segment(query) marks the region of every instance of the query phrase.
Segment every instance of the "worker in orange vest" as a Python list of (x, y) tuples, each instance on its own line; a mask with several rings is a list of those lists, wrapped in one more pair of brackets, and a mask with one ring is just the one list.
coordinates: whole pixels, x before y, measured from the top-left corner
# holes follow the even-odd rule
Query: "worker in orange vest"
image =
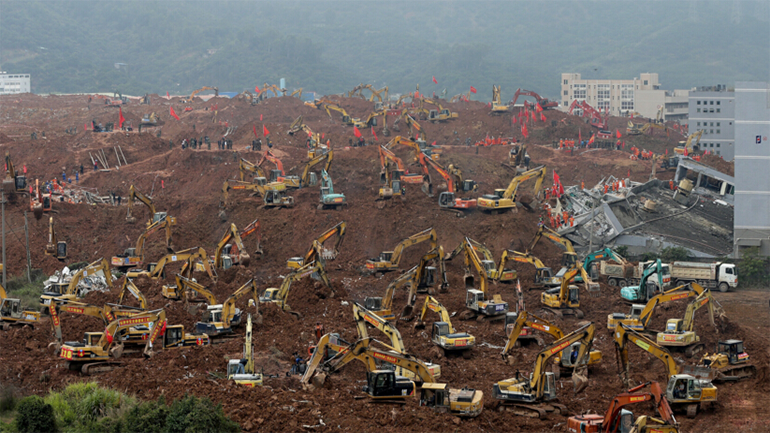
[(569, 220), (570, 222), (570, 227), (574, 227), (574, 216), (570, 216)]
[(569, 219), (569, 215), (567, 211), (563, 211), (562, 215), (563, 215), (562, 219), (565, 225)]
[(584, 181), (581, 181), (581, 190), (585, 190), (585, 186)]
[(604, 186), (604, 194), (607, 194), (608, 190), (608, 186), (606, 183)]
[(673, 180), (670, 180), (669, 182), (669, 186), (672, 191), (674, 190), (674, 184)]

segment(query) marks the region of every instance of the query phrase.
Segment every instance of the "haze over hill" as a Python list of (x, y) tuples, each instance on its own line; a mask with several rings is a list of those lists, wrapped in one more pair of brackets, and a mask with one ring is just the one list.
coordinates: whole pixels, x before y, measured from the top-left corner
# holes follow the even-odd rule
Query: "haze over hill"
[(448, 96), (467, 91), (471, 84), (479, 89), (478, 99), (490, 99), (492, 83), (502, 85), (505, 100), (520, 86), (550, 97), (557, 96), (560, 72), (581, 72), (584, 77), (631, 78), (642, 72), (658, 72), (664, 88), (680, 88), (748, 80), (768, 80), (770, 64), (770, 5), (761, 1), (620, 2), (593, 1), (489, 2), (454, 1), (430, 2), (254, 2), (228, 1), (204, 2), (87, 1), (4, 1), (0, 7), (0, 70), (31, 73), (34, 93), (120, 91), (130, 94), (156, 93), (185, 93), (205, 85), (238, 92), (286, 77), (288, 89), (301, 87), (323, 93), (340, 93), (361, 82), (390, 87), (391, 93), (412, 91), (419, 82), (423, 91), (441, 93), (445, 88)]

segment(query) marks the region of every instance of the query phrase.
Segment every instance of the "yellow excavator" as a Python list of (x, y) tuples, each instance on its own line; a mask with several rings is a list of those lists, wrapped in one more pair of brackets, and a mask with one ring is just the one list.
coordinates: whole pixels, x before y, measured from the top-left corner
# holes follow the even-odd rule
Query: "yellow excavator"
[(557, 273), (557, 277), (559, 277), (565, 273), (571, 268), (576, 266), (578, 259), (572, 243), (566, 238), (560, 235), (560, 234), (544, 225), (541, 225), (536, 232), (526, 249), (527, 253), (531, 253), (540, 240), (544, 237), (564, 249), (561, 262), (563, 268)]
[(508, 410), (518, 415), (543, 418), (548, 412), (566, 413), (566, 407), (553, 401), (557, 398), (556, 391), (556, 380), (553, 372), (546, 372), (549, 360), (574, 343), (580, 343), (572, 376), (575, 394), (581, 392), (588, 384), (588, 379), (580, 371), (586, 369), (586, 360), (591, 349), (595, 330), (593, 323), (589, 323), (561, 338), (539, 352), (536, 359), (533, 371), (529, 377), (517, 373), (516, 377), (500, 381), (493, 385), (493, 396), (501, 402), (500, 410)]
[(135, 247), (126, 249), (122, 255), (113, 256), (111, 259), (111, 265), (121, 270), (125, 270), (133, 267), (142, 266), (144, 262), (144, 245), (147, 238), (162, 229), (165, 231), (165, 240), (167, 252), (173, 252), (172, 239), (172, 226), (176, 225), (176, 218), (167, 216), (155, 222), (154, 222), (143, 231), (138, 238)]
[(53, 216), (49, 217), (49, 231), (48, 242), (45, 249), (45, 254), (52, 256), (57, 259), (61, 261), (67, 258), (67, 243), (64, 241), (58, 241), (56, 235)]
[(687, 306), (683, 319), (668, 319), (665, 331), (657, 334), (656, 340), (659, 345), (664, 346), (676, 351), (683, 351), (688, 358), (701, 352), (705, 347), (704, 343), (700, 343), (700, 338), (694, 331), (694, 316), (698, 309), (707, 305), (711, 325), (716, 326), (714, 318), (715, 312), (721, 316), (724, 314), (721, 308), (711, 295), (710, 290), (706, 290)]
[(579, 291), (578, 286), (570, 284), (571, 280), (579, 273), (580, 264), (570, 269), (564, 276), (559, 287), (545, 290), (541, 294), (541, 303), (545, 310), (559, 317), (566, 315), (573, 315), (580, 319), (584, 318), (584, 313), (580, 310)]
[(534, 278), (534, 285), (552, 287), (561, 285), (561, 278), (554, 277), (551, 268), (547, 266), (539, 259), (531, 254), (510, 250), (505, 250), (502, 254), (500, 262), (503, 267), (510, 260), (521, 263), (528, 263), (535, 266), (536, 272)]
[[(231, 190), (243, 190), (255, 192), (261, 197), (265, 208), (278, 207), (292, 208), (294, 205), (294, 197), (286, 195), (286, 186), (281, 183), (274, 183), (268, 184), (265, 178), (257, 178), (257, 183), (243, 182), (232, 180), (226, 180), (223, 184), (222, 191), (223, 195), (222, 200), (222, 205), (228, 204), (229, 194)], [(260, 179), (263, 181), (260, 184)]]
[(431, 408), (438, 412), (451, 414), (460, 417), (477, 417), (483, 410), (483, 391), (468, 388), (452, 389), (445, 384), (437, 383), (424, 363), (410, 355), (394, 353), (393, 348), (381, 343), (387, 350), (371, 348), (372, 338), (367, 338), (354, 343), (320, 366), (323, 373), (317, 372), (326, 352), (322, 345), (317, 346), (311, 358), (306, 371), (301, 380), (302, 385), (312, 384), (319, 388), (323, 383), (326, 375), (337, 371), (352, 360), (360, 360), (367, 368), (367, 383), (362, 390), (368, 397), (381, 402), (401, 402), (415, 395), (417, 388), (415, 382), (396, 375), (393, 370), (381, 370), (377, 368), (376, 360), (384, 361), (412, 372), (416, 379), (421, 382), (419, 405)]
[(492, 107), (491, 114), (498, 115), (507, 113), (512, 112), (513, 106), (507, 104), (503, 104), (501, 100), (501, 90), (499, 85), (493, 85)]
[[(436, 160), (440, 159), (440, 149), (436, 146), (429, 145), (428, 143), (423, 140), (419, 140), (415, 141), (405, 137), (397, 136), (383, 146), (390, 151), (395, 144), (399, 144), (410, 148), (415, 151), (411, 156), (414, 161), (418, 161), (420, 153), (423, 153), (431, 159)], [(424, 176), (427, 171), (427, 167), (423, 166)], [(416, 182), (407, 182), (410, 183), (417, 183)]]
[(432, 109), (428, 111), (428, 120), (434, 123), (437, 122), (443, 122), (454, 119), (458, 118), (458, 113), (452, 112), (448, 109), (444, 108), (440, 103), (431, 99), (426, 98), (422, 98), (420, 102), (421, 108), (423, 103), (428, 103), (438, 108)]
[(205, 313), (204, 320), (196, 323), (195, 328), (197, 333), (204, 333), (212, 337), (216, 337), (220, 335), (232, 333), (234, 328), (241, 324), (242, 311), (235, 306), (236, 302), (242, 297), (250, 294), (253, 299), (248, 303), (256, 305), (259, 299), (256, 281), (252, 278), (244, 284), (226, 299), (224, 303), (220, 304), (209, 304)]
[(700, 296), (706, 289), (696, 283), (692, 283), (688, 285), (682, 285), (659, 294), (650, 299), (646, 305), (636, 304), (632, 304), (630, 314), (616, 313), (608, 314), (607, 323), (608, 330), (614, 330), (618, 322), (622, 323), (628, 328), (641, 333), (646, 333), (648, 325), (652, 317), (655, 307), (663, 303)]
[(391, 251), (385, 251), (380, 253), (379, 257), (370, 259), (366, 261), (366, 268), (369, 272), (378, 273), (383, 273), (397, 270), (404, 250), (406, 248), (426, 241), (430, 241), (430, 249), (433, 250), (438, 246), (436, 229), (428, 228), (403, 240)]
[[(0, 283), (0, 325), (3, 330), (8, 330), (13, 325), (18, 325), (22, 326), (27, 325), (33, 326), (40, 321), (40, 311), (30, 311), (24, 310), (21, 304), (21, 300), (16, 298), (9, 298), (3, 286)], [(2, 269), (3, 264), (0, 264), (0, 269)]]
[[(218, 269), (227, 269), (235, 265), (241, 265), (247, 267), (250, 262), (250, 256), (243, 244), (241, 236), (235, 224), (231, 223), (219, 242), (215, 251), (214, 260), (214, 267)], [(249, 227), (254, 226), (256, 231), (259, 232), (259, 220), (257, 219), (251, 223)], [(258, 249), (260, 244), (258, 239)]]
[[(394, 348), (394, 353), (405, 354), (407, 353), (400, 333), (396, 327), (386, 320), (370, 311), (366, 310), (362, 305), (353, 302), (353, 316), (356, 324), (359, 340), (368, 338), (367, 323), (380, 331), (387, 336), (390, 341), (390, 346)], [(438, 364), (425, 363), (431, 376), (435, 379), (439, 378), (441, 374), (441, 368)], [(405, 377), (410, 379), (414, 378), (414, 374), (409, 370), (401, 368), (395, 368), (397, 376)]]
[(165, 268), (168, 264), (182, 261), (187, 262), (185, 266), (189, 267), (191, 262), (199, 259), (211, 280), (216, 283), (217, 277), (215, 271), (210, 265), (205, 250), (200, 247), (195, 247), (180, 251), (161, 257), (157, 263), (150, 263), (144, 268), (138, 268), (130, 269), (125, 273), (128, 278), (148, 277), (155, 280), (165, 278)]
[(659, 359), (665, 366), (667, 370), (667, 380), (666, 397), (673, 409), (685, 410), (689, 418), (695, 417), (699, 409), (717, 401), (717, 388), (710, 381), (700, 379), (688, 374), (682, 374), (673, 356), (669, 352), (654, 341), (619, 323), (615, 329), (613, 336), (615, 342), (619, 365), (621, 369), (621, 377), (627, 388), (629, 381), (629, 356), (628, 351), (629, 341)]
[[(400, 194), (400, 188), (395, 186), (395, 182), (410, 184), (421, 184), (423, 181), (423, 175), (418, 173), (407, 173), (406, 167), (402, 159), (398, 157), (391, 150), (384, 146), (380, 146), (379, 149), (381, 172), (381, 184), (388, 185), (393, 191), (394, 196), (398, 191)], [(383, 173), (387, 171), (391, 179), (391, 182), (382, 182)], [(391, 163), (395, 164), (395, 169), (391, 164)]]
[[(509, 335), (505, 346), (502, 352), (503, 359), (510, 364), (514, 363), (514, 358), (508, 355), (512, 348), (516, 346), (520, 335), (525, 327), (538, 330), (553, 336), (556, 341), (564, 337), (564, 333), (557, 326), (546, 320), (538, 317), (525, 311), (520, 311), (512, 329)], [(576, 356), (579, 351), (582, 342), (575, 342), (563, 350), (554, 360), (553, 372), (557, 381), (561, 376), (561, 374), (575, 367), (577, 360)], [(601, 363), (602, 358), (602, 351), (590, 349), (587, 359), (583, 358), (588, 367)]]
[(325, 162), (325, 164), (322, 169), (328, 172), (334, 157), (334, 152), (330, 149), (329, 151), (321, 154), (317, 153), (315, 156), (305, 163), (302, 174), (300, 177), (300, 187), (315, 186), (318, 182), (319, 176), (314, 172), (309, 171), (315, 166)]
[(89, 277), (100, 274), (104, 277), (107, 284), (112, 286), (112, 276), (109, 263), (106, 259), (102, 258), (77, 271), (69, 281), (61, 281), (50, 285), (46, 291), (44, 291), (40, 297), (40, 305), (42, 308), (42, 312), (46, 313), (53, 298), (64, 298), (68, 300), (74, 300), (78, 298), (82, 298), (84, 294), (78, 286), (85, 277)]
[(371, 126), (377, 126), (376, 116), (384, 114), (384, 112), (372, 112), (364, 121), (359, 118), (353, 118), (347, 113), (345, 109), (335, 104), (323, 104), (326, 111), (330, 118), (332, 118), (330, 110), (336, 111), (341, 114), (343, 124), (350, 126), (354, 126), (358, 128), (367, 128)]
[(169, 326), (165, 324), (166, 320), (165, 311), (161, 309), (142, 313), (131, 317), (117, 319), (109, 323), (104, 332), (86, 332), (82, 342), (64, 342), (58, 356), (66, 361), (67, 369), (80, 371), (85, 375), (107, 372), (121, 366), (122, 362), (118, 361), (124, 350), (123, 342), (118, 338), (121, 333), (132, 327), (143, 325), (150, 329), (149, 337), (145, 339), (145, 347), (143, 351), (145, 356), (153, 356), (153, 341), (165, 330), (161, 343), (162, 348), (184, 347), (196, 345), (210, 345), (209, 335), (189, 335), (184, 333), (184, 329), (182, 325)]
[[(480, 210), (485, 212), (500, 213), (507, 210), (513, 210), (516, 206), (518, 189), (519, 184), (536, 177), (536, 181), (534, 189), (535, 199), (539, 198), (540, 190), (545, 176), (546, 170), (545, 165), (540, 167), (527, 171), (513, 178), (506, 189), (495, 189), (494, 194), (487, 194), (483, 195), (477, 199), (477, 205)], [(533, 208), (529, 203), (521, 203), (528, 208)]]
[(329, 279), (326, 273), (325, 266), (322, 260), (317, 260), (306, 264), (302, 267), (288, 274), (284, 278), (280, 288), (267, 288), (263, 294), (259, 299), (259, 303), (274, 303), (283, 311), (296, 315), (300, 314), (296, 312), (292, 312), (287, 301), (290, 288), (293, 282), (298, 281), (308, 276), (316, 274), (326, 287), (333, 290)]
[[(3, 190), (7, 193), (27, 193), (27, 179), (25, 174), (20, 174), (16, 172), (9, 153), (10, 152), (6, 151), (5, 158), (5, 176), (3, 180)], [(36, 212), (36, 216), (40, 213)]]
[(218, 96), (218, 87), (213, 87), (205, 86), (192, 92), (189, 99), (191, 102), (195, 96), (200, 93), (204, 91), (213, 90), (215, 93), (215, 97)]
[(752, 377), (756, 374), (756, 367), (748, 363), (750, 356), (745, 350), (742, 340), (731, 339), (724, 341), (718, 341), (715, 352), (710, 354), (706, 353), (695, 367), (691, 367), (687, 366), (683, 367), (683, 372), (694, 376), (698, 378), (704, 378), (711, 381), (718, 382), (736, 381)]
[[(108, 326), (113, 321), (117, 319), (132, 317), (144, 313), (142, 310), (119, 306), (107, 305), (100, 307), (79, 302), (62, 299), (54, 299), (52, 304), (49, 307), (49, 311), (56, 341), (49, 344), (49, 347), (54, 347), (58, 353), (64, 343), (61, 328), (61, 313), (66, 313), (82, 315), (93, 317), (101, 320), (104, 326)], [(139, 325), (121, 331), (115, 337), (124, 345), (124, 353), (129, 353), (132, 349), (145, 344), (145, 340), (148, 338), (150, 331), (146, 326)]]
[(409, 289), (407, 297), (407, 302), (402, 313), (402, 318), (406, 318), (412, 315), (414, 308), (417, 293), (429, 292), (437, 283), (435, 273), (437, 267), (429, 266), (434, 260), (438, 264), (441, 281), (439, 291), (443, 293), (447, 291), (448, 283), (443, 259), (443, 249), (439, 246), (422, 256), (419, 264), (399, 276), (388, 285), (384, 297), (366, 297), (364, 303), (366, 308), (373, 311), (378, 315), (389, 321), (395, 320), (395, 315), (392, 311), (392, 302), (396, 290), (408, 285)]
[[(488, 289), (488, 279), (486, 271), (476, 251), (472, 246), (471, 240), (466, 237), (465, 242), (466, 269), (464, 277), (466, 292), (466, 306), (468, 310), (464, 313), (463, 317), (467, 320), (475, 317), (481, 317), (485, 319), (497, 320), (498, 319), (503, 320), (506, 314), (509, 310), (508, 303), (503, 301), (500, 295), (494, 295), (490, 297)], [(475, 288), (474, 277), (470, 268), (471, 263), (479, 276), (480, 284), (479, 290)]]
[(268, 176), (259, 164), (255, 164), (243, 158), (241, 158), (239, 162), (239, 173), (241, 182), (247, 182), (247, 176), (255, 183), (258, 178), (266, 179)]
[[(135, 223), (137, 218), (132, 215), (133, 209), (134, 201), (138, 200), (148, 207), (151, 215), (146, 224), (149, 228), (152, 224), (169, 217), (166, 212), (157, 212), (154, 205), (151, 197), (147, 196), (141, 192), (133, 185), (131, 185), (129, 191), (126, 220), (129, 223)], [(176, 221), (172, 216), (172, 220)]]
[(148, 309), (148, 303), (146, 298), (136, 285), (134, 284), (132, 280), (126, 277), (124, 278), (124, 282), (119, 295), (118, 302), (119, 305), (123, 305), (123, 303), (126, 298), (126, 293), (130, 294), (138, 301), (139, 305), (138, 309), (143, 311)]
[[(291, 257), (287, 262), (288, 269), (299, 269), (305, 265), (320, 258), (326, 261), (334, 260), (339, 254), (341, 244), (344, 239), (346, 231), (346, 222), (342, 221), (329, 229), (313, 240), (310, 247), (304, 256)], [(336, 235), (336, 241), (332, 249), (324, 248), (325, 242)]]
[(244, 341), (243, 355), (241, 359), (232, 359), (228, 361), (227, 370), (227, 374), (228, 380), (233, 380), (237, 384), (249, 387), (263, 386), (263, 374), (255, 372), (255, 366), (254, 362), (252, 338), (252, 317), (250, 313), (248, 316)]
[(470, 359), (471, 355), (471, 351), (475, 345), (475, 337), (465, 332), (457, 332), (451, 322), (451, 316), (445, 307), (431, 295), (426, 296), (422, 311), (418, 320), (415, 325), (415, 329), (421, 329), (425, 327), (424, 319), (428, 310), (435, 312), (440, 315), (440, 321), (433, 322), (431, 334), (431, 341), (440, 348), (445, 356), (449, 353), (461, 353), (464, 358)]
[(329, 148), (327, 145), (321, 142), (321, 134), (313, 132), (312, 129), (303, 122), (303, 116), (301, 115), (292, 122), (287, 133), (292, 136), (301, 131), (307, 134), (308, 138), (310, 139), (308, 143), (308, 159), (312, 159), (315, 157), (327, 152)]
[(684, 155), (685, 153), (690, 154), (699, 150), (698, 146), (701, 138), (703, 134), (704, 130), (699, 130), (691, 134), (687, 137), (686, 141), (680, 141), (678, 146), (674, 148), (674, 152), (678, 154)]
[(283, 184), (287, 188), (298, 188), (301, 186), (299, 177), (294, 175), (286, 175), (284, 171), (282, 161), (268, 149), (264, 153), (262, 157), (256, 166), (260, 167), (267, 161), (275, 165), (275, 169), (270, 170), (269, 173), (268, 180), (270, 184)]
[[(493, 254), (486, 246), (479, 242), (469, 238), (472, 248), (483, 255), (481, 262), (486, 271), (488, 280), (510, 283), (517, 280), (518, 276), (516, 270), (508, 269), (504, 269), (507, 262), (507, 253), (504, 251), (499, 264), (495, 264)], [(463, 241), (449, 254), (445, 258), (446, 261), (450, 261), (459, 254), (464, 252), (465, 246)], [(466, 262), (466, 267), (469, 265)]]

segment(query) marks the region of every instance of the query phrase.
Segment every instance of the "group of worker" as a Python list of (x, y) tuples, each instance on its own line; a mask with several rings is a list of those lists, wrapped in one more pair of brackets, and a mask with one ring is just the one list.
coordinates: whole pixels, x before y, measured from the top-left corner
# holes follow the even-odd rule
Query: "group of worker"
[(607, 194), (609, 192), (616, 192), (628, 185), (628, 181), (626, 180), (616, 180), (612, 182), (606, 182), (604, 185), (604, 194)]
[(199, 139), (195, 138), (188, 139), (183, 138), (181, 144), (183, 149), (189, 148), (194, 149), (202, 149), (204, 144), (208, 145), (208, 150), (212, 149), (211, 148), (211, 144), (208, 135)]
[(219, 140), (218, 141), (218, 149), (221, 150), (232, 150), (233, 146), (233, 144), (232, 140), (223, 138)]
[[(549, 222), (550, 227), (556, 229), (564, 227), (574, 227), (574, 221), (575, 223), (574, 215), (570, 214), (568, 211), (564, 210), (561, 212), (556, 212), (547, 201), (544, 205), (544, 213), (548, 216)], [(539, 221), (539, 225), (543, 225), (545, 221), (544, 217), (541, 214)]]
[(653, 159), (655, 154), (651, 151), (641, 150), (635, 146), (634, 146), (630, 149), (632, 153), (632, 159), (639, 160), (651, 160)]

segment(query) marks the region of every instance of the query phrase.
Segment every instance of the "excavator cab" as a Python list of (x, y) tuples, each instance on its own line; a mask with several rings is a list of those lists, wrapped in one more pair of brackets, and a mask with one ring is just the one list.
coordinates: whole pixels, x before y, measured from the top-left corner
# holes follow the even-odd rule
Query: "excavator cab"
[(745, 352), (743, 342), (742, 340), (728, 340), (726, 341), (720, 341), (717, 346), (717, 353), (720, 354), (726, 355), (728, 362), (733, 365), (747, 362), (750, 356)]
[(434, 322), (433, 325), (431, 337), (432, 339), (437, 340), (441, 336), (446, 336), (450, 335), (449, 324), (446, 322)]
[(449, 208), (455, 206), (455, 193), (446, 191), (440, 193), (438, 201), (440, 207), (445, 208)]
[(279, 177), (283, 177), (282, 172), (282, 170), (276, 169), (272, 169), (274, 170), (270, 170), (270, 182), (277, 182), (279, 181)]
[(543, 284), (550, 283), (553, 278), (553, 274), (551, 268), (548, 267), (536, 268), (535, 281), (536, 284)]
[(562, 266), (567, 268), (568, 269), (572, 268), (577, 266), (577, 254), (573, 252), (564, 252), (562, 256)]
[(157, 212), (153, 214), (152, 219), (152, 223), (157, 223), (155, 222), (161, 221), (167, 218), (167, 212)]
[(666, 328), (665, 333), (669, 334), (670, 333), (680, 333), (684, 332), (683, 329), (683, 320), (681, 319), (669, 319), (666, 324)]
[(382, 297), (366, 297), (364, 301), (364, 306), (367, 310), (374, 311), (378, 311), (382, 310)]
[(481, 263), (487, 275), (491, 278), (491, 274), (492, 275), (497, 271), (497, 267), (494, 261), (488, 260), (481, 260)]
[(414, 382), (408, 381), (397, 380), (395, 372), (390, 370), (375, 370), (367, 373), (367, 385), (363, 386), (363, 391), (370, 397), (376, 399), (382, 399), (405, 398), (410, 397), (414, 394), (415, 388)]
[(416, 293), (427, 293), (429, 289), (436, 285), (436, 267), (429, 266), (425, 267), (417, 288)]
[(572, 285), (570, 285), (568, 289), (569, 290), (568, 297), (568, 306), (571, 308), (578, 308), (579, 306), (579, 290), (578, 286)]

